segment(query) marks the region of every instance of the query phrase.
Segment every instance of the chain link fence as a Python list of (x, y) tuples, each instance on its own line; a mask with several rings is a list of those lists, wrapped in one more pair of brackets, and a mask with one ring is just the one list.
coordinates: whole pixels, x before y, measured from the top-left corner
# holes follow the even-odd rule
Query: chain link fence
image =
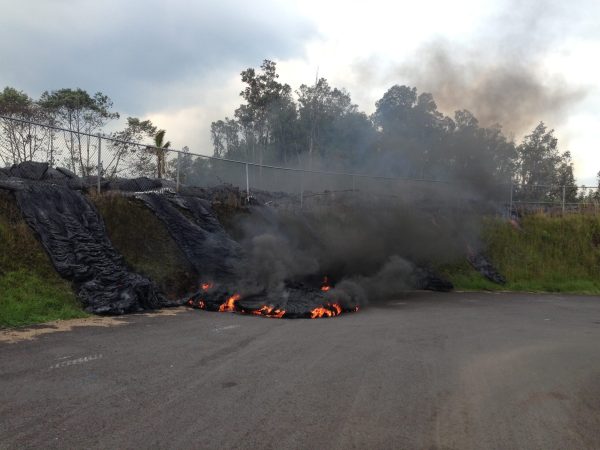
[[(275, 166), (203, 155), (184, 150), (158, 148), (151, 144), (126, 141), (87, 130), (68, 129), (50, 124), (41, 124), (13, 117), (0, 116), (0, 166), (8, 167), (26, 161), (46, 162), (53, 168), (62, 167), (89, 181), (95, 180), (99, 191), (103, 180), (140, 178), (162, 178), (172, 185), (173, 190), (178, 191), (181, 186), (211, 187), (227, 184), (237, 187), (250, 198), (257, 192), (296, 194), (301, 205), (320, 195), (341, 192), (367, 192), (374, 195), (394, 197), (406, 201), (425, 203), (437, 198), (447, 202), (465, 202), (473, 197), (473, 188), (459, 181), (408, 179), (352, 173)], [(524, 212), (597, 212), (600, 206), (600, 193), (597, 186), (524, 185), (515, 183), (505, 183), (485, 193), (486, 197), (496, 203), (500, 210), (509, 215)]]

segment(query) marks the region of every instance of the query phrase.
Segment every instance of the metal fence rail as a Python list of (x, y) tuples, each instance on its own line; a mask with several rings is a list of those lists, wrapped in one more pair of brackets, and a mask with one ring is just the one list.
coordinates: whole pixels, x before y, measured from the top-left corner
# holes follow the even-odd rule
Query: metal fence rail
[[(52, 167), (62, 166), (83, 177), (95, 177), (98, 191), (100, 191), (102, 179), (145, 177), (156, 177), (159, 166), (164, 167), (164, 177), (174, 182), (174, 186), (177, 191), (181, 184), (206, 187), (227, 183), (239, 187), (249, 198), (254, 190), (287, 192), (297, 194), (302, 204), (307, 191), (364, 191), (419, 200), (447, 194), (451, 187), (460, 195), (462, 189), (468, 190), (468, 184), (457, 180), (446, 180), (405, 178), (362, 173), (322, 170), (298, 167), (286, 167), (205, 155), (179, 149), (161, 149), (150, 143), (135, 142), (123, 140), (91, 130), (69, 129), (52, 124), (43, 124), (20, 118), (0, 115), (0, 166), (8, 166), (25, 161), (47, 162)], [(545, 185), (526, 185), (510, 182), (496, 186), (496, 201), (505, 206), (509, 212), (521, 209), (558, 209), (563, 212), (581, 210), (591, 207), (598, 209), (600, 198), (598, 187)]]

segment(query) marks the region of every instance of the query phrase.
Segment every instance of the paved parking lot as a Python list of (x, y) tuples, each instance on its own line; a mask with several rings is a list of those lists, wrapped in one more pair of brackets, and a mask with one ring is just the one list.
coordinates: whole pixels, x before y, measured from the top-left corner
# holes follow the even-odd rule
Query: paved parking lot
[(313, 320), (282, 320), (182, 309), (167, 314), (131, 316), (121, 319), (106, 319), (102, 326), (81, 326), (14, 343), (0, 342), (0, 448), (373, 448), (477, 449), (542, 448), (600, 448), (600, 298), (552, 295), (468, 293), (413, 293), (338, 318)]

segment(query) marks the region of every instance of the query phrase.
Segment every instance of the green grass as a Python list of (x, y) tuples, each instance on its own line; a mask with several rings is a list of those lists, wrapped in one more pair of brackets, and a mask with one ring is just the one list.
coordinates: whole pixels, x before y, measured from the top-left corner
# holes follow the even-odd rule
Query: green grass
[(91, 199), (98, 209), (104, 220), (109, 238), (115, 247), (124, 257), (126, 262), (131, 269), (150, 278), (168, 298), (175, 299), (198, 289), (198, 277), (163, 224), (140, 200), (111, 193), (107, 193), (100, 196), (92, 196)]
[(0, 191), (0, 262), (0, 327), (25, 325), (58, 319), (86, 316), (75, 296), (69, 283), (62, 279), (56, 272), (44, 250), (32, 231), (24, 221), (13, 196), (9, 192)]
[(600, 294), (600, 215), (573, 215), (562, 217), (553, 217), (542, 215), (534, 215), (523, 218), (520, 229), (506, 222), (494, 219), (484, 220), (482, 239), (487, 250), (486, 254), (507, 280), (506, 286), (498, 286), (486, 280), (466, 263), (459, 263), (443, 270), (454, 283), (457, 289), (474, 290), (499, 290), (593, 294)]
[(13, 327), (54, 320), (84, 317), (88, 315), (84, 312), (67, 284), (59, 282), (51, 285), (48, 279), (40, 276), (30, 271), (21, 270), (0, 275), (0, 319), (0, 327)]

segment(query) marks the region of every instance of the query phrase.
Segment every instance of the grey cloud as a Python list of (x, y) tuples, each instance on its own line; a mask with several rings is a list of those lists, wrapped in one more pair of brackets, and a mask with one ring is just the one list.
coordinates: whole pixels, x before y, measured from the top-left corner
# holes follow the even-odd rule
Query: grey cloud
[(0, 58), (3, 68), (0, 84), (14, 86), (36, 96), (44, 90), (78, 86), (91, 91), (102, 90), (114, 99), (119, 109), (136, 110), (154, 107), (161, 101), (161, 91), (171, 83), (180, 84), (188, 80), (198, 80), (215, 72), (229, 71), (234, 73), (249, 65), (256, 66), (265, 58), (285, 58), (302, 53), (304, 42), (316, 33), (312, 23), (273, 0), (246, 2), (223, 1), (219, 2), (151, 1), (116, 1), (92, 2), (79, 0), (74, 2), (46, 1), (28, 2), (27, 8), (5, 4), (3, 9), (11, 12), (0, 17)]

